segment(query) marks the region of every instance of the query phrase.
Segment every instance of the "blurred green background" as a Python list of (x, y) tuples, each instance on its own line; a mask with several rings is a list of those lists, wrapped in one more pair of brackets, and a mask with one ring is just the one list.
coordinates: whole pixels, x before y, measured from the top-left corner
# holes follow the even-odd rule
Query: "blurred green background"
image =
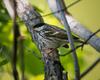
[[(11, 63), (11, 59), (13, 36), (12, 21), (9, 16), (6, 10), (5, 9), (4, 5), (2, 2), (2, 0), (0, 0), (1, 4), (0, 2), (0, 80), (13, 80)], [(24, 46), (25, 46), (24, 50), (25, 64), (25, 76), (26, 80), (43, 80), (44, 78), (44, 73), (43, 62), (38, 59), (33, 55), (33, 51), (40, 56), (41, 56), (40, 53), (34, 43), (32, 42), (31, 37), (27, 30), (27, 29), (23, 23), (21, 22), (19, 22), (21, 34), (25, 37), (24, 42)], [(100, 29), (100, 0), (81, 0), (80, 2), (76, 4), (69, 8), (68, 9), (69, 11), (76, 19), (90, 30), (93, 32), (94, 32), (98, 29)], [(83, 50), (82, 52), (81, 49), (78, 49), (77, 52), (79, 60), (80, 67), (81, 73), (89, 66), (98, 58), (100, 57), (100, 54), (94, 49), (91, 46), (87, 45), (86, 45)], [(72, 55), (68, 55), (64, 57), (62, 57), (60, 58), (62, 64), (68, 73), (69, 79), (72, 79), (74, 75), (73, 60), (71, 56)], [(50, 10), (48, 5), (46, 1), (47, 0), (29, 0), (30, 3), (39, 9), (38, 11), (43, 15), (50, 13)], [(100, 80), (100, 64), (98, 64), (94, 69), (83, 78), (81, 79), (84, 80)], [(43, 17), (46, 23), (47, 23), (61, 27), (63, 27), (57, 20), (53, 15), (49, 15)], [(18, 60), (17, 67), (19, 74), (21, 74), (20, 65), (20, 58), (19, 60), (20, 55), (18, 53)], [(66, 4), (66, 6), (76, 1), (77, 0), (65, 0)], [(61, 54), (64, 54), (69, 49), (61, 48), (59, 49)], [(100, 37), (100, 33), (99, 33), (96, 35)]]

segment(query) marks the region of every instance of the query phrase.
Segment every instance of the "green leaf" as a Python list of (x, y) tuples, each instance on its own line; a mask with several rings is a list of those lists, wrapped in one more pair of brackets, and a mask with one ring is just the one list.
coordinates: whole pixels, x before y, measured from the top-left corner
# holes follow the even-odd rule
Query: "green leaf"
[(6, 59), (2, 60), (0, 63), (0, 67), (8, 63), (8, 60)]

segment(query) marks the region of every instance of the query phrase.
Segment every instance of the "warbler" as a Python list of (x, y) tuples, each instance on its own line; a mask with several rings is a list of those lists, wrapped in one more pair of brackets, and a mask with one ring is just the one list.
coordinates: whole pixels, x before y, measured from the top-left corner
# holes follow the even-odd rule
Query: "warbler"
[[(55, 49), (60, 47), (63, 46), (68, 48), (68, 42), (69, 44), (67, 33), (65, 30), (60, 28), (53, 25), (50, 25), (46, 23), (40, 23), (36, 25), (33, 27), (33, 32), (32, 36), (34, 39), (34, 40), (39, 48), (40, 49), (42, 50), (44, 48), (55, 48)], [(77, 37), (73, 35), (72, 36), (75, 42), (79, 43), (83, 43), (83, 41), (82, 41)]]

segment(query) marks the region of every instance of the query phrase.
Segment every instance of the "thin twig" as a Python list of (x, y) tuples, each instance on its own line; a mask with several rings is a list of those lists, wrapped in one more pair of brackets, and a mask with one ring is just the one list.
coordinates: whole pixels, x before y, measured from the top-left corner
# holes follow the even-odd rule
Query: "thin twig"
[(58, 12), (64, 11), (77, 3), (83, 0), (78, 0), (70, 4), (66, 7), (57, 11), (53, 12), (40, 16), (41, 17), (45, 17), (53, 14), (60, 13)]
[[(74, 46), (74, 42), (72, 37), (70, 28), (66, 19), (64, 11), (60, 11), (62, 12), (58, 14), (62, 16), (61, 17), (64, 23), (64, 26), (67, 32), (69, 42), (72, 50), (76, 48)], [(75, 50), (72, 52), (72, 55), (74, 60), (75, 74), (75, 80), (80, 80), (80, 67), (79, 67), (77, 55)], [(63, 3), (65, 3), (60, 0), (56, 0), (57, 5), (58, 9), (59, 10), (64, 9), (63, 4)]]
[(13, 4), (14, 10), (14, 12), (13, 25), (14, 37), (13, 42), (14, 40), (13, 45), (13, 54), (12, 59), (14, 60), (12, 60), (13, 74), (15, 80), (18, 80), (18, 74), (16, 66), (17, 60), (17, 43), (18, 43), (17, 39), (19, 35), (18, 31), (18, 29), (19, 31), (18, 26), (16, 22), (16, 14), (17, 16), (16, 7), (16, 1), (14, 0), (13, 1), (14, 6)]
[(64, 71), (63, 71), (63, 78), (64, 80), (68, 80), (68, 72)]
[(95, 35), (99, 32), (100, 32), (100, 29), (99, 29), (91, 35), (89, 37), (83, 44), (85, 44)]
[(75, 50), (81, 47), (83, 50), (84, 45), (87, 44), (90, 39), (99, 32), (100, 32), (100, 29), (98, 29), (98, 30), (91, 35), (90, 35), (88, 39), (80, 45), (75, 47), (72, 51), (72, 49), (68, 52), (64, 54), (60, 55), (61, 56), (65, 56), (69, 54)]
[(80, 76), (80, 78), (82, 78), (88, 74), (100, 61), (100, 58), (98, 58), (92, 65), (83, 72)]

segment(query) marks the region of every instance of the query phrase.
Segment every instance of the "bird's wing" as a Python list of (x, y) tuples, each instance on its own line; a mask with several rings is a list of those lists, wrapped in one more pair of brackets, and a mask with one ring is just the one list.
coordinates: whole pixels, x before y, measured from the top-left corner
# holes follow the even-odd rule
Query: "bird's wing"
[[(45, 29), (45, 35), (49, 37), (55, 37), (61, 39), (68, 40), (67, 34), (65, 30), (58, 27), (49, 25), (47, 23), (47, 27), (46, 25), (44, 31)], [(72, 34), (74, 40), (75, 39), (79, 39), (79, 38), (73, 35)]]

